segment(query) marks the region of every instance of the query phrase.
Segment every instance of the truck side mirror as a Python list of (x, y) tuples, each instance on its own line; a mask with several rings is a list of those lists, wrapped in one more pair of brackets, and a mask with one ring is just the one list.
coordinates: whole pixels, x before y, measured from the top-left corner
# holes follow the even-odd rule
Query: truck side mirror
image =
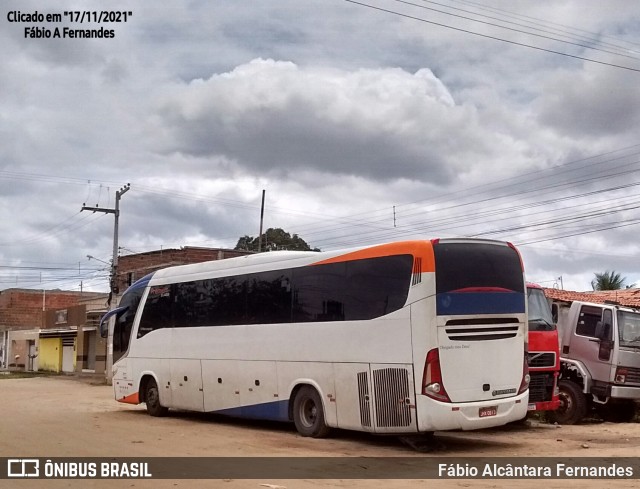
[(610, 341), (611, 339), (611, 325), (608, 323), (603, 323), (601, 320), (596, 323), (595, 333), (595, 337), (601, 340), (605, 340)]
[(611, 324), (601, 321), (597, 321), (596, 326), (595, 335), (600, 341), (598, 356), (599, 359), (605, 361), (609, 361), (611, 357), (611, 353), (613, 348), (613, 342), (611, 338), (611, 330), (612, 332)]
[(558, 305), (556, 304), (552, 304), (551, 306), (553, 322), (556, 324), (557, 324), (558, 320)]

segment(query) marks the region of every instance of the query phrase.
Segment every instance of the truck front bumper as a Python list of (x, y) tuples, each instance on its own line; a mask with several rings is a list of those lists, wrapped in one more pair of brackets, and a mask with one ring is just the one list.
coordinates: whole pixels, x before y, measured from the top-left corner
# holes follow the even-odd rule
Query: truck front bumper
[(613, 385), (615, 386), (611, 386), (611, 392), (610, 396), (615, 399), (615, 398), (626, 399), (631, 399), (640, 400), (640, 387), (628, 387)]

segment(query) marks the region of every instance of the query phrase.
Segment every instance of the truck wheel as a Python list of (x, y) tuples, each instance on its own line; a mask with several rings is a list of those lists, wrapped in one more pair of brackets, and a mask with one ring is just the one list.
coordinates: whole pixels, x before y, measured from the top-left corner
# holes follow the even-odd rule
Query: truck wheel
[(295, 396), (293, 407), (293, 418), (297, 431), (303, 436), (318, 438), (326, 437), (329, 433), (330, 429), (326, 424), (324, 416), (324, 411), (321, 398), (317, 391), (312, 386), (302, 386)]
[(168, 408), (161, 405), (158, 387), (156, 381), (153, 379), (149, 379), (146, 384), (145, 389), (145, 398), (146, 408), (149, 415), (159, 417), (168, 415)]
[(636, 414), (636, 404), (632, 401), (621, 401), (617, 402), (610, 402), (601, 406), (597, 406), (598, 414), (606, 421), (617, 423), (628, 422), (632, 422)]
[(549, 413), (550, 420), (559, 424), (565, 424), (569, 425), (578, 423), (584, 418), (587, 412), (587, 401), (585, 396), (578, 385), (571, 381), (566, 380), (562, 380), (558, 382), (560, 405), (558, 409)]

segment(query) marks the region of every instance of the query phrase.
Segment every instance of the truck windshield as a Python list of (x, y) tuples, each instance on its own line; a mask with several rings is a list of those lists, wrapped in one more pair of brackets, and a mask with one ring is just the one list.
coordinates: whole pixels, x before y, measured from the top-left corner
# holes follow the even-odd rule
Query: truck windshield
[(628, 311), (617, 310), (617, 313), (619, 341), (621, 346), (624, 346), (636, 348), (640, 348), (640, 314)]
[(552, 316), (551, 309), (542, 289), (531, 288), (527, 287), (528, 305), (528, 326), (530, 331), (552, 331), (556, 329)]

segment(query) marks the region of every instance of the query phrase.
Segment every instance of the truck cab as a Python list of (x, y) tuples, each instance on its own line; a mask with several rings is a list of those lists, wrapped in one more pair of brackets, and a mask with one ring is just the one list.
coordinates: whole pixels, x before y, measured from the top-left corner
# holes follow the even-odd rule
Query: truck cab
[(553, 305), (556, 312), (561, 344), (561, 371), (559, 384), (561, 405), (555, 416), (560, 423), (569, 424), (578, 423), (593, 407), (605, 420), (623, 422), (632, 420), (635, 415), (636, 407), (635, 401), (640, 399), (640, 313), (633, 309), (610, 303), (601, 304), (579, 301), (574, 301), (568, 304), (557, 300)]
[(557, 385), (560, 367), (560, 361), (558, 331), (552, 316), (551, 308), (542, 288), (538, 284), (527, 283), (528, 331), (528, 361), (530, 377), (528, 411), (549, 411), (557, 409), (560, 405), (559, 393)]

